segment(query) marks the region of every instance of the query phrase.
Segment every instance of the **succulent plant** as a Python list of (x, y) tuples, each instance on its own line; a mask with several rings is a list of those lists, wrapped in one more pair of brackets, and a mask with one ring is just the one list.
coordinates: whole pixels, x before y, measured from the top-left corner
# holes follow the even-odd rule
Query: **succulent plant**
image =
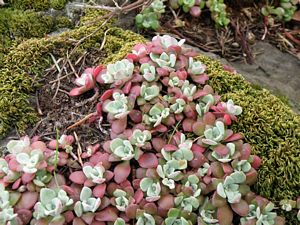
[(171, 113), (172, 111), (175, 115), (176, 114), (182, 113), (186, 104), (185, 100), (184, 100), (180, 98), (175, 100), (177, 101), (176, 102), (170, 106)]
[(98, 184), (102, 184), (106, 179), (104, 177), (105, 168), (101, 165), (97, 165), (93, 167), (89, 165), (85, 165), (82, 170), (85, 176), (93, 182), (93, 183)]
[(249, 207), (249, 212), (247, 216), (240, 219), (241, 225), (245, 225), (249, 220), (256, 222), (254, 223), (258, 225), (269, 224), (275, 224), (275, 219), (277, 216), (278, 215), (274, 212), (271, 211), (274, 209), (274, 204), (270, 202), (263, 208), (265, 209), (262, 209), (258, 206), (254, 204), (250, 204)]
[(206, 95), (202, 97), (200, 102), (197, 104), (196, 105), (196, 110), (199, 116), (202, 117), (203, 117), (203, 115), (209, 111), (210, 107), (211, 106), (215, 104), (214, 96), (211, 94), (207, 94), (209, 95)]
[(145, 177), (147, 178), (143, 178), (140, 183), (140, 187), (143, 192), (146, 192), (146, 200), (150, 202), (157, 201), (159, 198), (160, 200), (161, 187), (159, 182), (155, 182), (152, 178)]
[(44, 187), (50, 182), (52, 178), (52, 174), (45, 170), (46, 169), (41, 169), (36, 172), (35, 177), (33, 181), (34, 184), (39, 187)]
[(8, 174), (9, 170), (8, 164), (6, 160), (2, 158), (0, 158), (0, 178), (1, 178), (6, 175)]
[(182, 179), (183, 175), (181, 171), (177, 171), (179, 170), (181, 166), (177, 160), (169, 160), (171, 161), (167, 161), (167, 163), (163, 165), (158, 165), (156, 170), (158, 175), (162, 178), (162, 182), (163, 184), (171, 189), (174, 189), (175, 187), (175, 181)]
[(169, 69), (174, 67), (176, 62), (176, 56), (177, 55), (173, 54), (168, 55), (167, 53), (163, 52), (163, 53), (159, 55), (151, 53), (150, 52), (150, 57), (153, 62), (157, 63), (157, 65), (161, 68), (165, 68)]
[(194, 62), (193, 58), (191, 57), (189, 57), (189, 62), (188, 73), (195, 75), (199, 75), (204, 73), (206, 68), (204, 64), (203, 64), (199, 61)]
[(156, 73), (155, 66), (151, 65), (148, 63), (143, 63), (140, 67), (140, 69), (141, 73), (146, 81), (151, 82), (155, 80), (156, 78)]
[(180, 46), (180, 47), (184, 44), (185, 40), (186, 39), (183, 39), (179, 41), (178, 41), (173, 37), (169, 35), (164, 35), (162, 36), (157, 36), (153, 37), (152, 42), (153, 43), (159, 43), (158, 46), (160, 46), (164, 49), (162, 50), (167, 50), (169, 47), (174, 46)]
[(192, 196), (184, 196), (184, 194), (179, 194), (175, 199), (175, 205), (180, 207), (184, 210), (191, 212), (199, 207), (200, 203), (198, 199), (196, 197)]
[(181, 88), (182, 94), (187, 97), (189, 101), (193, 100), (193, 95), (196, 93), (197, 89), (196, 85), (192, 84), (189, 84), (191, 83), (187, 80), (185, 80)]
[(223, 183), (219, 183), (217, 186), (217, 194), (223, 198), (227, 198), (228, 202), (231, 203), (236, 203), (240, 202), (241, 198), (241, 194), (239, 191), (239, 185), (246, 181), (246, 176), (243, 172), (237, 171), (226, 177)]
[(282, 210), (284, 210), (288, 212), (292, 210), (292, 209), (296, 207), (296, 201), (285, 199), (284, 199), (280, 201), (279, 205), (280, 205)]
[[(224, 146), (225, 151), (226, 149), (227, 154), (222, 151), (223, 154), (221, 156), (217, 151), (213, 151), (212, 153), (212, 156), (219, 161), (224, 163), (229, 162), (231, 161), (233, 156), (234, 156), (235, 152), (235, 145), (232, 143), (227, 143), (225, 148)], [(237, 170), (240, 171), (242, 170), (240, 170), (243, 165), (244, 161), (242, 163), (241, 161), (237, 167)], [(242, 168), (246, 169), (245, 167)], [(251, 164), (250, 167), (251, 169)], [(250, 170), (246, 171), (247, 172)], [(246, 159), (245, 161), (247, 161)]]
[(240, 171), (246, 173), (250, 171), (251, 169), (251, 164), (246, 160), (239, 160), (241, 161), (236, 161), (238, 162), (234, 163), (233, 167), (235, 171)]
[(136, 225), (153, 225), (157, 224), (155, 222), (155, 220), (152, 215), (144, 212), (145, 213), (143, 213), (140, 215), (138, 215)]
[(23, 172), (28, 173), (35, 173), (37, 172), (39, 163), (44, 159), (43, 152), (39, 150), (33, 150), (29, 153), (21, 152), (16, 155), (16, 159), (17, 161), (20, 165)]
[(115, 138), (117, 139), (112, 140), (110, 144), (110, 148), (112, 152), (115, 156), (120, 158), (120, 159), (125, 161), (130, 160), (133, 158), (138, 159), (139, 155), (138, 154), (138, 150), (132, 146), (131, 142), (127, 140), (124, 140), (120, 138)]
[(144, 114), (143, 117), (143, 121), (147, 124), (149, 124), (154, 123), (153, 127), (155, 127), (161, 124), (162, 120), (168, 117), (170, 113), (170, 109), (169, 108), (165, 108), (161, 103), (156, 103), (150, 110), (148, 114)]
[(171, 87), (176, 87), (180, 86), (181, 82), (179, 78), (176, 76), (172, 77), (171, 76), (168, 82), (168, 85)]
[(11, 140), (7, 143), (6, 147), (7, 147), (8, 152), (14, 155), (18, 155), (17, 154), (22, 152), (26, 149), (29, 148), (30, 144), (30, 140), (28, 136), (25, 136), (23, 139), (19, 140)]
[(124, 191), (120, 189), (116, 189), (113, 194), (115, 198), (116, 208), (120, 211), (124, 212), (128, 206), (129, 204), (129, 199), (127, 197), (127, 193)]
[(186, 219), (182, 216), (181, 215), (181, 210), (180, 210), (176, 208), (171, 208), (168, 213), (168, 217), (164, 220), (164, 224), (167, 225), (192, 225), (192, 222)]
[(199, 179), (195, 174), (191, 174), (193, 175), (189, 175), (186, 182), (184, 184), (185, 187), (191, 187), (193, 191), (193, 197), (198, 197), (201, 193), (201, 189), (199, 185), (200, 180)]
[(3, 208), (2, 210), (1, 208), (0, 217), (0, 224), (9, 224), (11, 223), (7, 223), (13, 220), (17, 217), (17, 214), (14, 213), (14, 209), (12, 208)]
[(242, 112), (242, 108), (240, 106), (234, 105), (234, 104), (233, 100), (229, 99), (226, 103), (224, 102), (221, 103), (222, 106), (224, 106), (222, 107), (226, 109), (226, 113), (230, 114), (231, 115), (237, 116), (241, 114)]
[(123, 60), (117, 62), (113, 64), (109, 64), (107, 67), (107, 71), (101, 75), (101, 77), (104, 81), (104, 83), (108, 83), (110, 84), (119, 81), (123, 81), (123, 82), (131, 79), (133, 74), (134, 66), (134, 64), (128, 60), (127, 59), (123, 59)]
[(150, 141), (152, 136), (150, 131), (146, 130), (142, 131), (139, 129), (135, 129), (132, 134), (130, 138), (129, 139), (131, 144), (136, 146), (138, 147), (142, 147), (148, 142), (146, 141)]
[(129, 114), (128, 101), (127, 97), (123, 94), (121, 94), (117, 92), (116, 91), (113, 95), (113, 98), (114, 100), (107, 103), (104, 107), (104, 108), (106, 111), (114, 116), (114, 118), (118, 119), (123, 118), (127, 115)]
[(230, 21), (227, 15), (226, 9), (226, 5), (225, 5), (223, 0), (210, 0), (206, 1), (206, 6), (208, 7), (211, 12), (212, 19), (215, 21), (218, 26), (227, 26), (230, 22)]
[(205, 162), (203, 165), (203, 166), (198, 169), (198, 173), (200, 176), (201, 177), (205, 176), (207, 173), (210, 167), (209, 163)]
[(214, 213), (215, 215), (215, 210), (208, 210), (202, 209), (200, 212), (201, 219), (206, 223), (209, 224), (218, 224), (219, 220), (215, 218)]
[(46, 218), (50, 217), (51, 219), (55, 221), (60, 220), (58, 219), (64, 220), (62, 214), (64, 212), (73, 204), (73, 200), (69, 198), (67, 194), (64, 190), (60, 189), (55, 189), (55, 190), (47, 188), (42, 188), (40, 191), (40, 201), (36, 203), (34, 207), (35, 211), (34, 210), (33, 216), (38, 220), (42, 218)]
[(120, 218), (117, 218), (115, 222), (114, 221), (114, 225), (125, 225), (126, 224), (124, 220), (125, 219)]
[(101, 203), (101, 199), (99, 198), (94, 198), (92, 195), (92, 191), (91, 189), (87, 187), (83, 187), (80, 194), (80, 201), (77, 201), (74, 206), (74, 210), (77, 217), (81, 217), (84, 213), (90, 212), (94, 213), (99, 207)]
[(156, 85), (149, 86), (145, 84), (144, 83), (141, 87), (141, 91), (140, 93), (141, 99), (142, 97), (145, 101), (149, 101), (151, 100), (159, 95), (159, 91), (160, 91), (158, 86)]
[(225, 127), (223, 122), (221, 121), (216, 121), (215, 125), (207, 128), (204, 132), (205, 139), (202, 139), (202, 142), (208, 145), (216, 145), (220, 142), (225, 138)]

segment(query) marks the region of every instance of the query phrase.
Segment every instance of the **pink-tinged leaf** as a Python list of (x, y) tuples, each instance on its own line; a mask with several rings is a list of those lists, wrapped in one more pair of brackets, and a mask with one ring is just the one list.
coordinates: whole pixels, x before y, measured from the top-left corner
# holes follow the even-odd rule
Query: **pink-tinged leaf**
[(114, 91), (113, 89), (109, 89), (107, 90), (101, 95), (100, 100), (100, 101), (104, 101), (111, 98)]
[(208, 112), (204, 114), (203, 118), (203, 122), (208, 125), (212, 125), (213, 126), (215, 124), (216, 118), (214, 114), (210, 112)]
[(244, 144), (243, 144), (241, 152), (241, 156), (240, 159), (243, 160), (248, 160), (250, 156), (251, 152), (251, 148), (250, 144), (246, 143)]
[(47, 147), (45, 143), (41, 141), (36, 141), (32, 143), (31, 146), (32, 149), (38, 149), (44, 151)]
[(17, 204), (16, 203), (15, 209), (22, 210), (20, 209), (24, 209), (31, 210), (34, 206), (38, 199), (38, 192), (24, 192), (21, 197)]
[(56, 150), (56, 145), (57, 141), (55, 140), (51, 140), (48, 144), (48, 146), (49, 148), (54, 150), (55, 148)]
[(260, 167), (262, 160), (261, 158), (256, 155), (253, 155), (252, 157), (252, 161), (251, 166), (256, 170)]
[(210, 167), (212, 171), (213, 176), (217, 178), (222, 178), (224, 175), (224, 173), (221, 163), (217, 162), (212, 162)]
[(64, 217), (66, 222), (68, 223), (72, 222), (75, 216), (74, 215), (72, 211), (67, 211), (64, 213), (63, 214)]
[(178, 148), (177, 146), (170, 144), (166, 144), (163, 148), (165, 151), (170, 152), (176, 151)]
[(226, 205), (217, 209), (217, 219), (219, 220), (219, 224), (222, 225), (231, 225), (232, 223), (233, 218), (233, 214), (232, 211), (228, 205)]
[(154, 132), (164, 133), (168, 131), (168, 128), (164, 125), (161, 124), (152, 129), (153, 133)]
[(125, 210), (126, 216), (130, 219), (135, 219), (136, 217), (136, 212), (139, 207), (138, 205), (134, 204), (130, 204)]
[(84, 182), (85, 182), (87, 178), (86, 177), (82, 171), (76, 171), (72, 173), (71, 173), (69, 177), (69, 179), (73, 182), (77, 184), (84, 184)]
[(69, 186), (65, 185), (61, 186), (61, 188), (70, 196), (75, 194), (74, 191), (74, 189)]
[(130, 96), (133, 96), (135, 98), (139, 96), (140, 95), (140, 91), (141, 87), (137, 85), (136, 85), (132, 87), (130, 91)]
[(205, 84), (206, 82), (209, 78), (206, 74), (201, 74), (203, 75), (193, 75), (191, 76), (193, 80), (193, 81), (199, 84)]
[(155, 154), (151, 153), (147, 153), (143, 154), (138, 160), (139, 164), (142, 168), (156, 168), (158, 165), (158, 160)]
[(212, 179), (210, 176), (207, 176), (203, 177), (203, 181), (206, 185), (207, 184), (211, 183)]
[(226, 71), (236, 74), (237, 72), (234, 68), (228, 65), (224, 64), (223, 65), (223, 69)]
[(198, 90), (193, 96), (194, 101), (195, 100), (201, 97), (203, 97), (207, 95), (208, 93), (206, 91), (202, 90)]
[(184, 119), (182, 123), (183, 129), (185, 132), (193, 132), (193, 125), (196, 121), (192, 119), (187, 118), (185, 119)]
[(20, 178), (16, 180), (12, 186), (12, 189), (15, 190), (19, 188), (21, 184), (21, 178)]
[(142, 121), (142, 112), (138, 110), (132, 110), (129, 114), (130, 119), (135, 123), (141, 123)]
[(197, 113), (195, 107), (195, 105), (194, 105), (188, 104), (190, 105), (186, 105), (184, 109), (184, 113), (187, 118), (191, 119), (196, 120), (198, 114)]
[(244, 196), (244, 200), (250, 205), (255, 198), (256, 196), (257, 195), (253, 192), (249, 192)]
[(190, 166), (197, 169), (198, 168), (199, 168), (204, 165), (204, 163), (208, 161), (204, 155), (199, 151), (193, 151), (194, 157), (190, 162), (189, 160), (189, 166)]
[(106, 170), (104, 174), (104, 179), (105, 177), (107, 183), (109, 181), (113, 178), (114, 174), (112, 171)]
[(229, 174), (233, 173), (233, 168), (229, 165), (231, 164), (226, 163), (222, 163), (222, 167), (225, 174), (229, 175)]
[(158, 75), (163, 76), (168, 76), (169, 75), (169, 71), (167, 69), (163, 68), (156, 68), (156, 70), (158, 74)]
[(137, 62), (138, 60), (138, 56), (136, 54), (130, 53), (129, 54), (128, 53), (126, 57), (128, 60), (132, 60), (133, 62)]
[(123, 117), (125, 118), (114, 120), (111, 125), (111, 128), (114, 133), (119, 134), (125, 131), (125, 130), (127, 126), (127, 116)]
[(95, 80), (97, 79), (97, 78), (101, 72), (105, 67), (104, 65), (100, 65), (98, 66), (97, 66), (93, 68), (93, 72), (92, 73)]
[(156, 137), (152, 138), (151, 142), (153, 147), (157, 152), (161, 152), (161, 150), (166, 144), (165, 140), (159, 137)]
[(226, 142), (233, 142), (239, 140), (244, 139), (244, 136), (242, 134), (238, 133), (237, 133), (235, 134), (234, 134), (230, 136), (225, 139)]
[(212, 197), (211, 201), (213, 206), (217, 208), (219, 208), (225, 206), (227, 203), (226, 199), (223, 198), (217, 194), (217, 191), (215, 191)]
[(73, 97), (74, 96), (78, 96), (82, 94), (87, 91), (85, 87), (83, 85), (82, 87), (78, 87), (73, 89), (69, 92), (69, 95)]
[(252, 167), (250, 171), (246, 173), (246, 184), (248, 184), (250, 186), (254, 184), (255, 184), (255, 183), (257, 179), (257, 171), (254, 169)]
[(16, 213), (18, 214), (18, 218), (22, 221), (23, 224), (29, 224), (30, 221), (32, 217), (32, 211), (28, 209), (18, 209), (20, 210), (16, 210), (15, 214)]
[(144, 57), (140, 59), (139, 62), (141, 64), (148, 63), (152, 60), (151, 59), (150, 57)]
[(135, 192), (134, 196), (135, 202), (137, 204), (139, 204), (143, 198), (143, 193), (141, 189), (139, 189)]
[(96, 152), (98, 153), (96, 153), (91, 157), (89, 161), (94, 165), (99, 164), (97, 163), (101, 163), (102, 165), (106, 170), (110, 168), (111, 167), (111, 163), (108, 161), (109, 155), (108, 153)]
[(130, 91), (132, 84), (132, 82), (128, 82), (123, 86), (122, 91), (123, 93), (127, 95)]
[(138, 168), (136, 169), (135, 178), (141, 179), (145, 177), (146, 175), (146, 169), (142, 168)]
[(95, 220), (105, 222), (114, 222), (118, 217), (117, 212), (118, 214), (118, 210), (116, 208), (112, 207), (108, 207), (103, 210), (99, 212), (95, 213)]
[(35, 225), (49, 225), (49, 222), (45, 219), (40, 219), (36, 221)]
[(168, 210), (174, 207), (174, 196), (170, 194), (162, 196), (160, 200), (159, 200), (157, 204), (158, 204), (158, 207), (159, 211), (162, 210)]
[(74, 218), (72, 225), (86, 225), (86, 224), (81, 218), (75, 217), (77, 218)]
[(117, 165), (114, 169), (114, 175), (115, 173), (114, 179), (116, 182), (117, 183), (121, 183), (126, 180), (129, 175), (131, 171), (131, 169), (129, 161), (125, 161)]
[(205, 148), (197, 144), (193, 144), (191, 149), (193, 152), (194, 153), (196, 152), (203, 153), (207, 150)]
[(140, 187), (140, 179), (135, 179), (132, 181), (132, 185), (135, 189), (139, 189)]
[(193, 6), (192, 8), (191, 6), (189, 13), (194, 17), (199, 17), (201, 13), (201, 10), (199, 6)]
[(238, 215), (243, 217), (248, 215), (249, 211), (249, 206), (247, 202), (245, 200), (241, 199), (239, 203), (237, 203), (231, 204), (231, 207), (234, 212), (238, 214)]
[(176, 71), (176, 75), (180, 80), (184, 80), (183, 81), (187, 79), (188, 74), (187, 74), (186, 70), (178, 70)]
[(105, 222), (97, 221), (94, 220), (90, 225), (106, 225), (106, 223)]
[(166, 119), (163, 120), (163, 123), (167, 126), (171, 127), (171, 126), (175, 125), (176, 121), (174, 116), (173, 115), (169, 115)]
[(278, 225), (285, 225), (286, 223), (286, 221), (284, 217), (278, 216), (275, 218), (275, 223), (273, 224)]
[(91, 224), (93, 222), (95, 215), (94, 213), (90, 212), (86, 213), (84, 213), (81, 217), (82, 220), (87, 224)]
[(8, 165), (9, 169), (13, 171), (19, 171), (17, 170), (21, 169), (19, 163), (15, 160), (17, 159), (13, 158), (9, 161)]
[(153, 215), (157, 214), (157, 208), (156, 204), (151, 202), (152, 203), (146, 203), (143, 207), (146, 212)]
[(102, 198), (104, 196), (106, 189), (106, 184), (105, 183), (95, 186), (95, 188), (93, 190), (93, 195), (98, 198)]
[(229, 153), (229, 149), (224, 145), (220, 144), (218, 146), (213, 149), (217, 154), (224, 157), (225, 156)]
[(232, 120), (230, 116), (231, 115), (225, 114), (223, 118), (224, 120), (224, 124), (228, 126), (230, 126), (232, 124)]
[(199, 121), (198, 121), (194, 123), (193, 122), (192, 129), (193, 133), (197, 135), (198, 136), (202, 136), (204, 134), (205, 128), (205, 124), (203, 122)]

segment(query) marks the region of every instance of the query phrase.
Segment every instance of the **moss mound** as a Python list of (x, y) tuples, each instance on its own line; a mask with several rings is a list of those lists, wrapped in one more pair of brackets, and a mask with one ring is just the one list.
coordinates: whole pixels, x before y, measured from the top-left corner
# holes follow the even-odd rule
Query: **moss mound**
[(9, 0), (8, 3), (11, 7), (18, 9), (25, 10), (32, 9), (36, 11), (42, 11), (52, 8), (59, 10), (64, 8), (64, 7), (67, 2), (67, 0)]
[[(295, 199), (300, 193), (300, 169), (299, 155), (300, 151), (300, 116), (295, 114), (286, 104), (266, 90), (256, 88), (244, 80), (242, 76), (225, 71), (220, 63), (203, 56), (198, 57), (208, 66), (207, 71), (210, 77), (210, 85), (227, 99), (232, 98), (236, 104), (242, 105), (244, 111), (238, 122), (234, 127), (235, 132), (243, 132), (247, 141), (252, 145), (255, 153), (263, 158), (263, 164), (259, 172), (259, 177), (255, 188), (257, 193), (276, 202), (285, 198)], [(13, 48), (4, 61), (4, 67), (0, 71), (0, 136), (4, 136), (10, 127), (16, 127), (22, 131), (28, 124), (37, 120), (36, 115), (28, 103), (28, 98), (38, 85), (37, 81), (43, 70), (53, 64), (49, 55), (50, 52), (57, 57), (62, 57), (76, 45), (76, 41), (98, 29), (96, 33), (81, 44), (71, 57), (76, 57), (83, 51), (99, 47), (106, 36), (106, 40), (103, 52), (107, 57), (104, 63), (114, 62), (124, 57), (136, 43), (146, 42), (144, 38), (134, 33), (114, 27), (109, 23), (99, 29), (101, 22), (92, 26), (82, 26), (56, 37), (28, 40)], [(298, 224), (293, 218), (293, 213), (289, 213), (288, 224)], [(90, 12), (83, 20), (95, 17), (94, 13)]]

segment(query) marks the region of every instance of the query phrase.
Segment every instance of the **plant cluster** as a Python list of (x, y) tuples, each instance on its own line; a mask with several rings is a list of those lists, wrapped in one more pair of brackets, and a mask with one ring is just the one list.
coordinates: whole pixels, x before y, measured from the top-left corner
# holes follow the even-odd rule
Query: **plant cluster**
[(277, 7), (276, 7), (272, 5), (267, 5), (263, 7), (261, 11), (263, 15), (267, 18), (270, 23), (273, 23), (273, 19), (274, 20), (272, 16), (275, 16), (278, 20), (283, 21), (290, 21), (292, 18), (294, 14), (297, 9), (297, 4), (299, 4), (299, 1), (291, 0), (280, 0), (280, 5)]
[(230, 100), (223, 102), (210, 86), (205, 84), (209, 77), (205, 74), (206, 66), (201, 62), (195, 60), (196, 53), (182, 47), (184, 40), (179, 41), (169, 36), (157, 36), (149, 43), (136, 45), (127, 58), (112, 64), (89, 68), (74, 82), (79, 86), (71, 91), (69, 95), (76, 96), (97, 87), (97, 83), (110, 85), (101, 97), (92, 121), (102, 118), (110, 123), (111, 127), (109, 138), (101, 145), (90, 146), (79, 156), (83, 161), (82, 166), (67, 173), (62, 169), (71, 163), (74, 138), (69, 135), (64, 135), (46, 144), (35, 137), (31, 140), (27, 137), (17, 141), (10, 141), (7, 146), (9, 154), (0, 160), (0, 174), (2, 186), (0, 186), (0, 220), (2, 224), (45, 224), (58, 225), (69, 224), (116, 225), (134, 224), (141, 225), (165, 224), (200, 225), (218, 224), (223, 225), (232, 224), (234, 217), (241, 225), (260, 224), (284, 224), (284, 220), (273, 212), (274, 205), (267, 200), (254, 194), (249, 188), (255, 183), (261, 160), (255, 155), (251, 155), (251, 146), (243, 141), (243, 136), (228, 129), (242, 112), (242, 108)]

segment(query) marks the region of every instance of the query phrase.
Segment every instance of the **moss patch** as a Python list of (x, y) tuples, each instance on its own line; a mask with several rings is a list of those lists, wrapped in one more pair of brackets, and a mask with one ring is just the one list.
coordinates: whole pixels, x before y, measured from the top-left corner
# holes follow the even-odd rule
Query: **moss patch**
[(63, 9), (65, 5), (67, 2), (67, 0), (9, 0), (8, 3), (11, 7), (18, 9), (25, 10), (32, 9), (36, 11), (44, 11), (50, 8), (53, 8), (58, 10)]

